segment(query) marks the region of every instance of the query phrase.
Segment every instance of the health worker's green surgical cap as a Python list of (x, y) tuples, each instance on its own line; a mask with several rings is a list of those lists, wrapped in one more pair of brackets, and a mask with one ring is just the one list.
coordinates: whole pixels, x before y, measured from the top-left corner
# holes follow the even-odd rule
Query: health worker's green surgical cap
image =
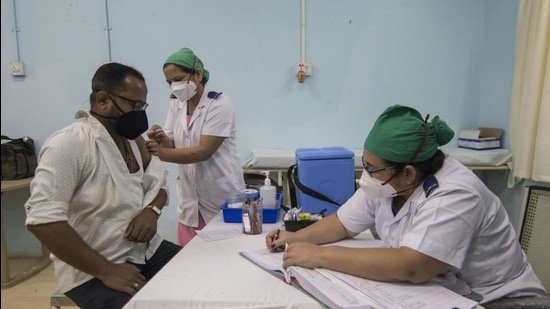
[[(404, 163), (421, 162), (429, 159), (433, 157), (437, 151), (439, 146), (447, 144), (454, 136), (454, 131), (448, 127), (445, 121), (441, 120), (439, 116), (435, 116), (431, 122), (426, 122), (420, 113), (413, 108), (400, 105), (395, 105), (388, 108), (379, 116), (365, 141), (364, 148), (374, 155), (384, 160), (399, 163)], [(426, 124), (428, 131), (425, 143), (416, 157), (415, 155), (421, 146), (424, 137)]]
[(164, 63), (164, 65), (169, 64), (174, 64), (179, 65), (188, 69), (200, 69), (203, 73), (204, 81), (207, 82), (209, 78), (209, 71), (205, 69), (202, 61), (195, 55), (191, 49), (187, 48), (182, 48), (168, 57)]

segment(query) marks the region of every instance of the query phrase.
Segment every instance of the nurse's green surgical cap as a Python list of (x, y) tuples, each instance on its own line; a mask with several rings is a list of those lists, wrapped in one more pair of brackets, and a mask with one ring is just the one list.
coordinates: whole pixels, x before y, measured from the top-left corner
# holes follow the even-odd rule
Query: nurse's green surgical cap
[[(399, 105), (395, 105), (388, 108), (379, 116), (364, 143), (364, 148), (374, 155), (384, 160), (398, 163), (421, 162), (429, 159), (433, 157), (437, 151), (439, 146), (447, 144), (454, 136), (454, 131), (448, 127), (445, 121), (441, 120), (439, 116), (435, 116), (431, 122), (427, 122), (418, 111), (410, 107)], [(425, 142), (423, 146), (422, 145), (424, 139), (426, 124), (428, 130)]]
[(194, 53), (191, 49), (187, 48), (182, 48), (168, 57), (164, 63), (164, 65), (169, 64), (174, 64), (179, 65), (188, 69), (201, 69), (203, 73), (204, 81), (207, 82), (209, 78), (209, 71), (205, 69), (203, 63)]

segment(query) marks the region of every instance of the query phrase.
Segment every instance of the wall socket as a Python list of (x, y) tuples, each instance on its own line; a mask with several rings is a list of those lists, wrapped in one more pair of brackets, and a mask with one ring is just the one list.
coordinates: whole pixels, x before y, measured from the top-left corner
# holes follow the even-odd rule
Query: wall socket
[(10, 63), (10, 74), (13, 76), (25, 76), (24, 68), (24, 64), (21, 62), (14, 62)]
[(298, 71), (302, 71), (304, 72), (306, 76), (310, 76), (312, 73), (312, 67), (311, 63), (307, 62), (299, 62), (297, 63), (296, 64), (296, 73), (300, 72)]

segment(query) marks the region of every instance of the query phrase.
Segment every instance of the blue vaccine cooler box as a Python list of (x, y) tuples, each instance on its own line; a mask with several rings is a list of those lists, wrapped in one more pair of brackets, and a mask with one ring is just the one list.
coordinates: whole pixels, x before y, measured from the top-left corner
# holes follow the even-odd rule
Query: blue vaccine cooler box
[[(295, 150), (296, 158), (296, 165), (298, 173), (298, 180), (304, 185), (326, 196), (341, 205), (354, 194), (355, 188), (354, 157), (354, 152), (348, 149), (341, 147), (326, 147), (322, 148), (300, 148)], [(298, 207), (302, 207), (301, 212), (305, 212), (318, 213), (326, 207), (325, 217), (335, 212), (340, 206), (323, 201), (309, 195), (296, 188), (296, 194)]]

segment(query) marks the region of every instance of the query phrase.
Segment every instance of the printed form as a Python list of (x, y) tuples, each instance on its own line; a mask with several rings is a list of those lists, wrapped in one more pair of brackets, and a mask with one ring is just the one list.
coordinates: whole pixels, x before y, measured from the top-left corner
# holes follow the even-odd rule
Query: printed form
[[(240, 252), (242, 256), (278, 277), (284, 277), (287, 283), (292, 283), (323, 303), (333, 308), (420, 309), (469, 309), (478, 307), (477, 303), (434, 283), (415, 284), (382, 282), (366, 279), (326, 269), (311, 269), (293, 266), (286, 269), (282, 268), (282, 258), (285, 252), (271, 252), (266, 248), (256, 250)], [(362, 240), (350, 239), (331, 244), (352, 247), (383, 247), (383, 242), (376, 240)]]

